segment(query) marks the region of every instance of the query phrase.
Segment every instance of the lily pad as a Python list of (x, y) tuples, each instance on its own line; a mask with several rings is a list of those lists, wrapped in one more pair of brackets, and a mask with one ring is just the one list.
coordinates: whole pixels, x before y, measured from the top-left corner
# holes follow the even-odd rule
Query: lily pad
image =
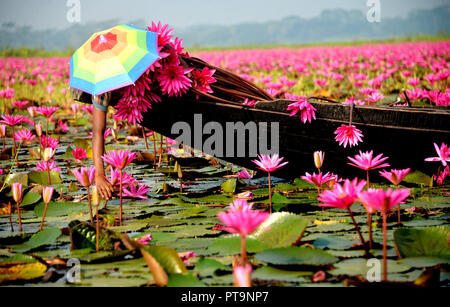
[[(338, 263), (334, 264), (335, 269), (329, 271), (329, 273), (335, 276), (342, 275), (356, 276), (358, 275), (362, 276), (366, 278), (368, 271), (374, 269), (373, 264), (367, 259), (355, 258), (357, 259), (350, 259), (342, 261)], [(398, 261), (388, 259), (387, 264), (388, 273), (399, 273), (408, 271), (411, 267), (407, 265), (403, 264)], [(380, 273), (382, 270), (382, 260), (380, 260), (379, 263)]]
[(431, 227), (423, 229), (406, 228), (396, 229), (394, 232), (394, 242), (399, 252), (402, 257), (416, 257), (425, 256), (446, 258), (450, 258), (450, 227)]
[(36, 203), (42, 198), (41, 194), (36, 193), (32, 192), (27, 192), (29, 193), (26, 193), (22, 200), (21, 207), (26, 207), (24, 206), (32, 205)]
[(303, 271), (292, 271), (284, 270), (276, 268), (269, 266), (263, 266), (254, 271), (251, 278), (267, 281), (278, 281), (293, 282), (297, 283), (309, 281), (311, 276), (313, 275), (313, 272)]
[(200, 275), (205, 277), (208, 276), (213, 276), (217, 270), (225, 270), (229, 268), (225, 265), (216, 260), (207, 258), (202, 258), (196, 263), (194, 271), (198, 272)]
[(206, 285), (200, 281), (194, 276), (191, 274), (173, 274), (169, 276), (169, 282), (167, 286), (168, 287), (206, 287)]
[(261, 261), (277, 265), (329, 265), (335, 263), (340, 259), (322, 250), (318, 250), (309, 248), (299, 247), (288, 247), (286, 248), (280, 248), (267, 250), (260, 252), (255, 255), (255, 258)]
[(291, 246), (299, 240), (308, 225), (308, 220), (305, 218), (295, 214), (286, 212), (274, 213), (253, 232), (251, 237), (252, 237), (264, 243), (270, 248), (285, 247)]
[[(232, 255), (236, 255), (241, 253), (241, 236), (230, 236), (228, 237), (223, 237), (218, 239), (212, 244), (207, 248), (212, 252), (217, 253), (224, 256)], [(266, 244), (254, 238), (248, 237), (246, 240), (246, 249), (248, 253), (254, 253), (262, 251), (269, 248)]]
[(354, 242), (341, 237), (335, 236), (326, 236), (328, 237), (324, 237), (316, 239), (313, 243), (314, 247), (323, 249), (324, 248), (332, 249), (337, 250), (343, 250), (350, 249), (354, 244)]
[[(49, 185), (48, 178), (48, 172), (46, 171), (33, 171), (28, 174), (30, 182), (38, 184), (45, 186)], [(51, 171), (50, 174), (51, 184), (61, 184), (62, 182), (61, 176), (59, 171)]]
[(39, 262), (30, 262), (32, 263), (19, 264), (11, 266), (4, 267), (0, 265), (0, 283), (11, 281), (22, 280), (32, 280), (43, 276), (47, 270), (47, 266)]
[(23, 252), (35, 249), (44, 245), (47, 245), (55, 243), (58, 238), (61, 234), (61, 230), (57, 228), (48, 228), (50, 229), (45, 229), (35, 234), (27, 241), (21, 245), (15, 247), (15, 250)]
[(187, 269), (185, 265), (178, 255), (178, 254), (175, 250), (162, 246), (149, 246), (142, 249), (142, 250), (150, 254), (162, 267), (168, 274), (182, 274), (187, 273)]

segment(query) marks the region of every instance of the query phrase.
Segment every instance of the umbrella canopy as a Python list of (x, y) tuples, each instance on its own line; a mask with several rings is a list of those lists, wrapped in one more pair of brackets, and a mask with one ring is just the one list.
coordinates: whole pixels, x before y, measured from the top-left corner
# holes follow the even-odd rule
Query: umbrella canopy
[(81, 47), (76, 51), (70, 61), (70, 87), (89, 93), (93, 95), (98, 95), (133, 84), (154, 62), (160, 58), (158, 52), (157, 33), (151, 32), (128, 25), (120, 25), (110, 29), (95, 34)]

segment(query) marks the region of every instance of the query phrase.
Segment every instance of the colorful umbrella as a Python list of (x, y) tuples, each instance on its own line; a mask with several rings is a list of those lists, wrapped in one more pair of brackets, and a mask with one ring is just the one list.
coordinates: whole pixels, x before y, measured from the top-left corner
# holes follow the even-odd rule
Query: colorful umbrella
[(89, 93), (93, 95), (98, 95), (133, 84), (159, 57), (157, 45), (157, 33), (151, 32), (128, 25), (119, 25), (119, 26), (94, 34), (83, 46), (76, 51), (70, 61), (70, 87)]

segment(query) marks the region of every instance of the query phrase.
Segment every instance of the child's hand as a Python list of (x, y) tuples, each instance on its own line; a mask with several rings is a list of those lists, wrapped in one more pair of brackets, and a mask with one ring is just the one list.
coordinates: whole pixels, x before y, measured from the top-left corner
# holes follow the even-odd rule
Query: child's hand
[(113, 187), (110, 182), (109, 182), (102, 176), (96, 176), (95, 179), (96, 184), (97, 188), (101, 195), (105, 200), (109, 200), (112, 196), (112, 194), (114, 191)]

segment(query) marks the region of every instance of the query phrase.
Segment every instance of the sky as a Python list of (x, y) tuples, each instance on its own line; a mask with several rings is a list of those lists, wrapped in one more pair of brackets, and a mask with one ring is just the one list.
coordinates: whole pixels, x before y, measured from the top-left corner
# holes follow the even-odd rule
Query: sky
[[(262, 22), (281, 19), (287, 16), (299, 16), (305, 18), (310, 18), (318, 15), (325, 9), (356, 9), (366, 12), (371, 8), (366, 5), (367, 0), (230, 0), (76, 0), (0, 0), (0, 24), (13, 22), (20, 26), (30, 26), (35, 29), (64, 29), (74, 24), (67, 19), (67, 14), (71, 8), (67, 4), (71, 2), (80, 4), (80, 23), (84, 24), (92, 22), (104, 21), (116, 19), (121, 23), (125, 23), (137, 20), (143, 20), (148, 23), (159, 20), (172, 26), (181, 28), (197, 24), (216, 24), (227, 25), (248, 22)], [(430, 9), (440, 5), (450, 5), (450, 0), (380, 0), (381, 17), (404, 17), (410, 12), (417, 9)]]

